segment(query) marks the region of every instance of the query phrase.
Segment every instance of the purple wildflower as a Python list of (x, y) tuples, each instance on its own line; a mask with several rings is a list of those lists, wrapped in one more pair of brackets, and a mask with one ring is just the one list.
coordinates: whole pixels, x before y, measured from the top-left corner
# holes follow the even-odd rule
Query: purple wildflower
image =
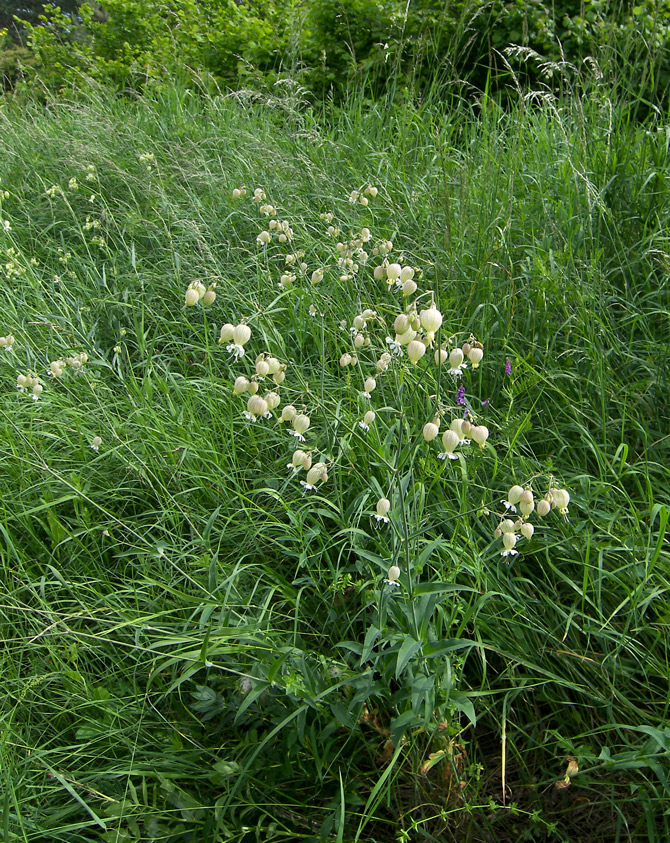
[(457, 395), (457, 403), (461, 405), (466, 405), (465, 396), (465, 387), (462, 383), (458, 388)]
[(506, 375), (510, 375), (512, 371), (512, 366), (510, 358), (506, 359), (505, 368), (505, 373)]

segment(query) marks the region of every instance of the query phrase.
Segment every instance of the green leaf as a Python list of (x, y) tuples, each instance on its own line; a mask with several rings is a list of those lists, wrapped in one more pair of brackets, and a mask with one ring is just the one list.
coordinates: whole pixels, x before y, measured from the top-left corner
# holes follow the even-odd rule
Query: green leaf
[(398, 678), (410, 660), (421, 648), (423, 642), (416, 640), (410, 636), (406, 636), (399, 650), (397, 658), (395, 676)]

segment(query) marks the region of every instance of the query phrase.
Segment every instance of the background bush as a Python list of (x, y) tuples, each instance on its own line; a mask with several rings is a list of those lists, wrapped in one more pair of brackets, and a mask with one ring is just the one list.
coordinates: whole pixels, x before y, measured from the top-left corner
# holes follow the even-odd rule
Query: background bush
[(341, 98), (351, 82), (364, 80), (374, 94), (401, 86), (420, 94), (436, 84), (469, 82), (480, 89), (503, 88), (513, 83), (513, 71), (524, 79), (556, 89), (568, 74), (580, 74), (585, 57), (597, 62), (601, 71), (653, 104), (662, 104), (670, 82), (670, 0), (646, 0), (638, 5), (614, 0), (566, 1), (548, 5), (536, 0), (457, 0), (449, 3), (421, 0), (407, 4), (398, 0), (310, 0), (278, 4), (265, 0), (212, 0), (151, 3), (146, 0), (109, 0), (101, 6), (80, 5), (77, 10), (45, 5), (41, 22), (17, 9), (25, 24), (10, 29), (28, 45), (39, 70), (41, 82), (56, 90), (82, 73), (120, 88), (169, 83), (188, 70), (210, 73), (216, 83), (234, 87), (271, 83), (284, 74), (298, 79), (312, 96)]

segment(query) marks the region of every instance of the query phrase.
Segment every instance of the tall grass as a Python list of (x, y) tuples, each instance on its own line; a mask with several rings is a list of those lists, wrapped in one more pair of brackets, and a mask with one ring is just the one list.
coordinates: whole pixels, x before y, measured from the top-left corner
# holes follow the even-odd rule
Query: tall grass
[[(379, 107), (353, 95), (347, 107), (321, 117), (281, 96), (268, 103), (245, 96), (206, 96), (180, 88), (128, 103), (95, 91), (76, 101), (1, 110), (3, 201), (1, 332), (14, 334), (14, 347), (1, 355), (2, 484), (2, 830), (7, 841), (272, 840), (665, 840), (668, 836), (668, 489), (670, 134), (660, 121), (637, 126), (596, 81), (586, 96), (517, 102), (503, 112), (493, 101)], [(443, 335), (474, 333), (485, 347), (483, 366), (465, 378), (471, 411), (490, 427), (489, 447), (448, 465), (420, 436), (438, 401), (455, 407), (455, 382), (431, 369), (432, 351), (418, 367), (392, 366), (369, 400), (378, 417), (368, 434), (361, 429), (361, 384), (370, 366), (339, 367), (353, 317), (367, 307), (380, 314), (370, 332), (379, 351), (401, 303), (366, 267), (344, 284), (332, 270), (315, 286), (308, 274), (334, 258), (320, 214), (330, 210), (344, 240), (364, 225), (424, 274), (418, 291), (433, 290), (445, 319)], [(310, 409), (312, 446), (329, 464), (329, 480), (308, 494), (286, 470), (292, 448), (280, 424), (245, 421), (232, 382), (264, 350), (288, 363), (281, 399)], [(492, 528), (511, 482), (532, 482), (541, 496), (552, 473), (571, 493), (569, 521), (552, 514), (517, 556), (504, 558)], [(250, 197), (259, 186), (294, 230), (294, 244), (259, 248), (255, 238), (267, 223)], [(254, 331), (245, 357), (237, 364), (217, 341), (220, 326), (246, 318)], [(184, 308), (184, 292), (194, 279), (217, 284), (213, 306)], [(285, 251), (304, 249), (308, 275), (281, 289)], [(84, 351), (89, 360), (55, 379), (45, 375), (50, 362)], [(16, 389), (16, 375), (30, 371), (45, 383), (38, 402)], [(373, 504), (384, 495), (392, 502), (391, 524), (376, 527)], [(348, 202), (350, 191), (371, 184), (380, 188), (367, 207)], [(401, 589), (383, 583), (393, 562), (401, 567)]]

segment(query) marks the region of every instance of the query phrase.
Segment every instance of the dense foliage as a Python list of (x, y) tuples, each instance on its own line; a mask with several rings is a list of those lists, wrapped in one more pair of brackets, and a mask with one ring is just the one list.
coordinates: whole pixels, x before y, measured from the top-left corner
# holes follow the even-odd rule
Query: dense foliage
[[(1, 384), (0, 630), (4, 694), (0, 700), (2, 827), (8, 841), (234, 841), (668, 840), (668, 709), (668, 448), (670, 144), (665, 123), (652, 117), (639, 127), (597, 75), (587, 89), (560, 100), (546, 96), (532, 109), (522, 95), (504, 111), (490, 99), (382, 107), (355, 96), (324, 119), (291, 97), (211, 96), (175, 86), (131, 100), (89, 90), (68, 101), (0, 109)], [(422, 312), (434, 301), (444, 318), (415, 364), (406, 352), (378, 370), (406, 303)], [(570, 493), (568, 520), (557, 508), (501, 535), (513, 484), (556, 500), (559, 487)], [(464, 341), (484, 346), (479, 368), (450, 373), (438, 350), (456, 351)], [(443, 433), (465, 410), (489, 438), (455, 447)], [(418, 284), (405, 298), (395, 283), (394, 263)], [(255, 383), (271, 417), (264, 417), (239, 377)], [(295, 466), (296, 450), (309, 451), (317, 476)], [(288, 403), (311, 423), (282, 420)], [(430, 442), (426, 428), (437, 416), (442, 428)], [(263, 396), (272, 389), (281, 399), (273, 411)]]
[[(608, 77), (621, 79), (651, 102), (662, 103), (670, 83), (670, 0), (646, 0), (638, 5), (612, 0), (544, 4), (538, 0), (458, 0), (446, 4), (438, 0), (417, 0), (409, 4), (395, 0), (312, 0), (279, 4), (265, 0), (174, 0), (168, 3), (145, 0), (109, 0), (101, 5), (82, 4), (77, 8), (46, 5), (39, 24), (33, 4), (31, 15), (17, 9), (26, 24), (10, 28), (31, 48), (27, 63), (40, 71), (40, 83), (57, 90), (85, 75), (123, 89), (170, 82), (184, 74), (185, 68), (210, 74), (216, 83), (226, 86), (263, 86), (285, 77), (297, 80), (314, 96), (342, 96), (351, 80), (364, 81), (378, 94), (390, 85), (407, 86), (415, 93), (425, 92), (437, 82), (469, 82), (481, 89), (510, 86), (516, 73), (555, 89), (569, 67), (576, 74), (583, 73), (583, 59), (594, 60)], [(17, 81), (16, 56), (5, 57), (6, 78)]]

